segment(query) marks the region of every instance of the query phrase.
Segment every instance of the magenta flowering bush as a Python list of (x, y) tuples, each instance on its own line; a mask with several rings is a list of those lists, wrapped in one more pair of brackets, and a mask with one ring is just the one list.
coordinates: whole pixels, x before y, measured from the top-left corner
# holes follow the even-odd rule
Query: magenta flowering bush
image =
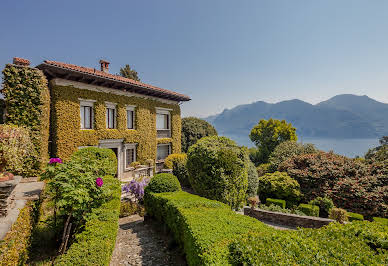
[(59, 163), (60, 164), (64, 162), (60, 159), (62, 158), (50, 158), (49, 163), (50, 164)]
[(139, 181), (135, 179), (123, 186), (122, 190), (125, 192), (133, 194), (134, 197), (139, 201), (140, 201), (143, 199), (144, 195), (144, 190), (145, 188), (148, 184), (150, 180), (149, 178), (143, 178), (143, 179)]
[(100, 177), (99, 176), (96, 180), (96, 184), (98, 187), (102, 187), (103, 183), (103, 179)]

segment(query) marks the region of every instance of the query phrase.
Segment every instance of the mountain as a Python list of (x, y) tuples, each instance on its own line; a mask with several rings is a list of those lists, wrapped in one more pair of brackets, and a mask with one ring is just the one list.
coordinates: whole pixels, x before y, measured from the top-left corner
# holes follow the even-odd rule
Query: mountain
[(271, 118), (285, 120), (292, 123), (297, 129), (297, 134), (304, 137), (337, 138), (377, 138), (388, 134), (388, 104), (382, 103), (365, 96), (361, 96), (345, 94), (335, 96), (328, 100), (319, 103), (315, 105), (296, 99), (272, 104), (261, 101), (237, 106), (231, 109), (225, 109), (222, 113), (208, 117), (206, 120), (213, 124), (219, 133), (227, 135), (229, 134), (247, 136), (254, 125), (256, 125), (260, 119), (267, 119)]

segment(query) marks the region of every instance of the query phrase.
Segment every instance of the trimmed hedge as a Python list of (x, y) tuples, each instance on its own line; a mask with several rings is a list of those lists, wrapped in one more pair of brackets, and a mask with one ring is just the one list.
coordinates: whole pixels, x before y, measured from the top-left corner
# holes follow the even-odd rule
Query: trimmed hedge
[(76, 160), (84, 165), (93, 169), (97, 176), (104, 176), (108, 175), (115, 176), (117, 172), (117, 158), (113, 150), (105, 148), (87, 147), (88, 148), (83, 148), (73, 153), (70, 160)]
[(145, 189), (145, 193), (146, 193), (154, 192), (152, 193), (170, 192), (181, 191), (181, 187), (179, 182), (177, 178), (174, 175), (166, 173), (160, 173), (151, 178), (151, 180)]
[(318, 206), (309, 204), (300, 204), (297, 209), (302, 212), (309, 216), (314, 216), (319, 217), (319, 210), (320, 208)]
[(347, 215), (348, 219), (350, 222), (355, 221), (363, 221), (364, 219), (363, 215), (357, 213), (347, 212)]
[(147, 214), (166, 224), (173, 234), (176, 241), (178, 242), (185, 252), (188, 265), (228, 265), (228, 245), (236, 236), (254, 231), (271, 231), (271, 228), (256, 220), (250, 217), (240, 215), (230, 210), (229, 206), (217, 201), (207, 199), (184, 192), (176, 192), (172, 193), (149, 193), (145, 195), (145, 205)]
[(373, 221), (377, 223), (380, 223), (384, 225), (388, 226), (388, 219), (386, 218), (377, 217), (373, 217)]
[(0, 243), (0, 265), (25, 265), (28, 258), (28, 251), (30, 247), (31, 243), (31, 237), (34, 220), (33, 211), (34, 213), (34, 203), (30, 202), (22, 209), (21, 209), (18, 217), (15, 223), (13, 224), (11, 229)]
[(266, 200), (266, 204), (267, 206), (274, 205), (279, 206), (284, 209), (286, 208), (286, 202), (285, 200), (277, 199), (267, 198)]
[(111, 194), (111, 198), (99, 207), (92, 210), (91, 214), (89, 214), (82, 232), (75, 236), (75, 242), (70, 247), (65, 254), (57, 258), (54, 265), (109, 265), (115, 244), (118, 228), (118, 221), (120, 210), (120, 204), (121, 188), (120, 183), (116, 178), (110, 177), (104, 177), (104, 186), (108, 186)]

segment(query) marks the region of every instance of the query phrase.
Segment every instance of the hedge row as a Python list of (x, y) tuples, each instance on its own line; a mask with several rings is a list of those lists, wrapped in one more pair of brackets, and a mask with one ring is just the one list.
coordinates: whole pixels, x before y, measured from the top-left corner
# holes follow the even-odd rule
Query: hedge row
[(30, 246), (31, 235), (34, 222), (34, 202), (29, 202), (20, 212), (18, 217), (16, 221), (13, 225), (11, 229), (0, 243), (0, 265), (25, 265), (28, 258), (28, 250)]
[(99, 208), (93, 209), (87, 220), (83, 231), (75, 236), (75, 241), (67, 251), (67, 253), (57, 258), (55, 265), (109, 265), (115, 244), (118, 227), (118, 221), (120, 210), (120, 201), (121, 189), (120, 182), (116, 179), (112, 177), (104, 177), (104, 185), (109, 187), (111, 194), (110, 200), (101, 205)]
[(166, 224), (173, 234), (175, 239), (184, 250), (189, 265), (223, 265), (228, 264), (228, 245), (236, 236), (254, 231), (267, 231), (272, 229), (250, 217), (240, 215), (231, 211), (229, 206), (214, 200), (210, 200), (184, 192), (172, 192), (168, 193), (146, 193), (145, 198), (145, 205), (147, 214)]
[(301, 265), (328, 265), (332, 264), (367, 265), (388, 265), (388, 227), (378, 223), (360, 222), (343, 225), (334, 223), (320, 229), (302, 229), (295, 231), (282, 231), (276, 230), (252, 218), (234, 213), (229, 207), (219, 202), (206, 199), (183, 192), (175, 192), (171, 193), (146, 193), (145, 202), (147, 213), (165, 224), (172, 232), (176, 240), (181, 246), (185, 252), (188, 265)]

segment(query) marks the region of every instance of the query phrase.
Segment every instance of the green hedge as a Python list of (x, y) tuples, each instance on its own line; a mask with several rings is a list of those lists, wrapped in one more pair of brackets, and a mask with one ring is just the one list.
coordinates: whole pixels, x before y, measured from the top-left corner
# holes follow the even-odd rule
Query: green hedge
[(347, 212), (347, 215), (348, 219), (350, 222), (355, 221), (363, 221), (364, 219), (363, 215), (357, 213)]
[(145, 193), (146, 193), (155, 192), (153, 193), (170, 192), (181, 191), (181, 186), (176, 176), (166, 173), (160, 173), (151, 178), (151, 180), (145, 189)]
[(309, 216), (314, 216), (318, 217), (319, 215), (319, 207), (315, 205), (307, 204), (300, 204), (297, 209), (302, 212)]
[(75, 160), (83, 164), (94, 171), (97, 176), (104, 176), (108, 175), (115, 176), (117, 172), (117, 157), (112, 149), (104, 148), (91, 147), (87, 147), (78, 150), (71, 155), (71, 160)]
[(285, 200), (277, 199), (267, 198), (266, 200), (266, 204), (267, 206), (274, 205), (280, 206), (281, 208), (285, 209), (286, 205), (286, 201)]
[(384, 225), (388, 226), (388, 219), (386, 218), (377, 217), (373, 217), (373, 221), (377, 223), (380, 223)]
[(230, 210), (230, 207), (217, 201), (207, 199), (184, 192), (172, 192), (168, 193), (149, 193), (145, 195), (145, 205), (147, 214), (166, 224), (173, 234), (175, 239), (183, 249), (186, 255), (188, 265), (224, 265), (228, 264), (228, 245), (236, 236), (253, 231), (267, 231), (272, 229), (260, 222), (252, 218), (238, 214)]
[(109, 265), (115, 244), (118, 228), (118, 221), (120, 210), (120, 202), (121, 188), (120, 183), (116, 178), (110, 177), (104, 177), (104, 185), (109, 187), (111, 194), (111, 199), (104, 203), (100, 207), (93, 209), (91, 213), (88, 217), (83, 231), (75, 236), (75, 242), (70, 247), (65, 254), (57, 258), (55, 265)]

